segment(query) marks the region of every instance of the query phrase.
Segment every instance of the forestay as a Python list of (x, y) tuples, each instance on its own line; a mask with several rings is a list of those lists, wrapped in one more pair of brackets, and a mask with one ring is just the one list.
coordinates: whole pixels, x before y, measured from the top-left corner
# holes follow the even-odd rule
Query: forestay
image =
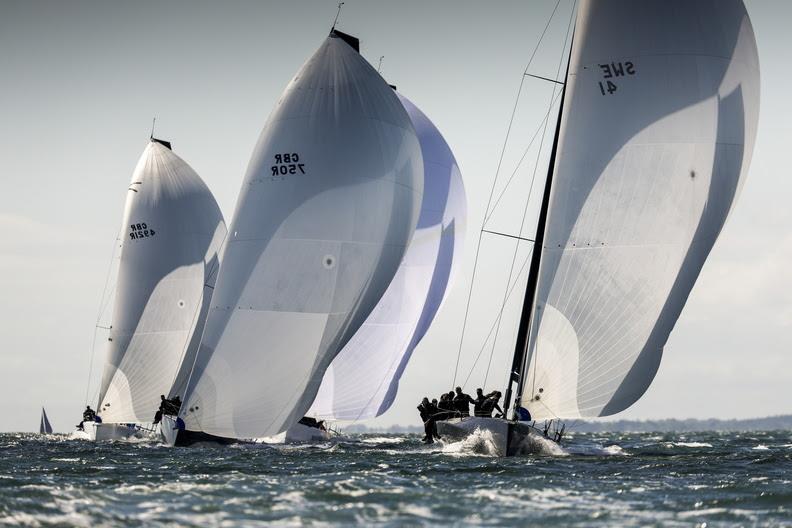
[(466, 205), (465, 192), (460, 172), (452, 152), (440, 132), (424, 113), (403, 96), (399, 95), (419, 138), (424, 166), (424, 191), (418, 225), (398, 271), (379, 303), (363, 325), (333, 361), (325, 373), (320, 389), (308, 415), (334, 420), (356, 420), (376, 417), (388, 410), (395, 398), (401, 376), (415, 348), (426, 333), (447, 293), (460, 264), (465, 229)]
[(169, 393), (182, 360), (191, 362), (197, 349), (197, 342), (188, 348), (192, 335), (202, 329), (211, 291), (210, 287), (218, 268), (218, 250), (225, 236), (225, 225), (219, 208), (209, 189), (193, 169), (163, 143), (153, 140), (146, 147), (134, 171), (128, 192), (123, 220), (120, 259), (108, 351), (99, 397), (99, 413), (105, 422), (150, 422), (159, 404), (159, 395)]
[(530, 352), (522, 400), (535, 418), (604, 416), (626, 409), (644, 393), (658, 369), (664, 345), (737, 196), (750, 161), (756, 132), (759, 101), (759, 68), (753, 30), (741, 0), (602, 0), (582, 2), (577, 21), (542, 258)]
[(267, 122), (255, 150), (240, 193), (203, 340), (182, 411), (187, 428), (225, 437), (244, 438), (272, 435), (282, 431), (302, 417), (312, 403), (327, 366), (365, 321), (394, 277), (416, 225), (421, 202), (423, 177), (420, 147), (408, 115), (391, 88), (357, 52), (353, 38), (334, 32), (294, 77)]

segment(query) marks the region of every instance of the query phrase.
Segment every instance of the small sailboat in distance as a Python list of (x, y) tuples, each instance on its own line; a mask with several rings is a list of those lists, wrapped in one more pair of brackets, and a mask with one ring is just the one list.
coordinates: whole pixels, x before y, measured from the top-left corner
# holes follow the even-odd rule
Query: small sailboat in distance
[(313, 401), (327, 366), (363, 324), (395, 275), (416, 225), (423, 191), (423, 169), (420, 146), (410, 119), (392, 89), (359, 53), (358, 39), (334, 29), (290, 82), (266, 124), (254, 152), (240, 192), (199, 353), (190, 377), (179, 418), (164, 417), (162, 430), (169, 444), (185, 445), (204, 440), (226, 443), (242, 439), (275, 436), (302, 419)]
[(183, 361), (192, 363), (199, 341), (193, 338), (202, 332), (219, 263), (218, 252), (227, 232), (220, 209), (210, 190), (194, 170), (173, 152), (169, 142), (152, 137), (139, 159), (130, 183), (123, 217), (121, 246), (112, 320), (107, 345), (107, 355), (98, 398), (99, 404), (96, 412), (102, 423), (88, 419), (82, 423), (84, 430), (91, 440), (121, 439), (136, 434), (140, 424), (151, 424), (160, 402), (160, 395), (169, 395)]
[(479, 429), (491, 431), (502, 455), (515, 455), (531, 444), (532, 429), (521, 418), (548, 420), (608, 416), (626, 409), (643, 395), (657, 372), (664, 347), (706, 259), (733, 206), (749, 166), (757, 128), (759, 105), (759, 68), (755, 37), (742, 0), (585, 0), (579, 6), (544, 193), (505, 400), (507, 419), (472, 417), (437, 423), (441, 434), (459, 437)]
[(52, 427), (49, 421), (44, 407), (42, 407), (42, 411), (41, 413), (39, 433), (42, 434), (51, 434), (53, 431)]

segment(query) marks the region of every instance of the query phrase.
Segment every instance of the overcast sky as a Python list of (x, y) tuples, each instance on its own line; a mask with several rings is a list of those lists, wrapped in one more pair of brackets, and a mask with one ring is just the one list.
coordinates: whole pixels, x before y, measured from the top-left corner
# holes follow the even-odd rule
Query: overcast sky
[[(284, 86), (325, 37), (336, 13), (335, 2), (45, 2), (0, 0), (0, 151), (3, 191), (0, 196), (0, 431), (35, 430), (41, 404), (46, 406), (56, 430), (67, 431), (78, 421), (85, 397), (94, 327), (131, 172), (147, 141), (152, 117), (157, 116), (157, 135), (172, 141), (174, 149), (208, 182), (228, 221), (255, 141)], [(792, 307), (788, 300), (792, 286), (792, 185), (787, 154), (792, 146), (792, 77), (789, 71), (791, 3), (783, 1), (747, 1), (759, 48), (762, 94), (758, 139), (746, 185), (669, 341), (657, 378), (643, 399), (618, 417), (748, 417), (792, 412)], [(399, 2), (347, 0), (338, 28), (361, 38), (361, 53), (375, 65), (384, 54), (382, 73), (434, 121), (456, 154), (467, 189), (469, 215), (464, 267), (445, 306), (408, 367), (395, 406), (374, 424), (416, 423), (415, 406), (422, 395), (448, 390), (452, 379), (476, 241), (520, 77), (555, 0), (500, 2)], [(479, 271), (488, 287), (475, 290), (470, 330), (462, 347), (460, 376), (466, 377), (493, 321), (503, 294), (499, 270), (484, 262)], [(547, 105), (549, 84), (538, 81), (526, 84), (504, 166), (510, 172)], [(531, 72), (553, 77), (570, 3), (564, 0)], [(502, 386), (513, 327), (513, 318), (505, 318), (487, 385)], [(533, 160), (518, 171), (517, 189), (531, 178)], [(99, 339), (93, 371), (95, 384), (104, 350)], [(518, 221), (505, 215), (496, 219), (504, 229)], [(483, 382), (483, 372), (474, 368), (470, 386)], [(489, 241), (488, 255), (510, 250)]]

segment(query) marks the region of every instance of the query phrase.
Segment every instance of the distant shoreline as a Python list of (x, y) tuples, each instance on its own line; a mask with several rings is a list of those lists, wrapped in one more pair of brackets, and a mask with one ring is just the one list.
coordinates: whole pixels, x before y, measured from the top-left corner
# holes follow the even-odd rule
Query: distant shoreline
[[(682, 432), (715, 431), (729, 432), (752, 431), (792, 430), (792, 414), (746, 419), (680, 419), (596, 421), (570, 420), (566, 421), (568, 430), (575, 432)], [(353, 424), (339, 428), (345, 432), (352, 433), (423, 433), (423, 427), (415, 425), (394, 425), (387, 427), (370, 427), (363, 424)]]

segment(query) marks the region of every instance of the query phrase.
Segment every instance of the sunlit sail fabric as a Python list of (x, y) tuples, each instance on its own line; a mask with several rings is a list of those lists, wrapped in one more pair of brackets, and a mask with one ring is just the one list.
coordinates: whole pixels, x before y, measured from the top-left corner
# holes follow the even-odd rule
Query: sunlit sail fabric
[(128, 192), (123, 220), (120, 259), (107, 357), (99, 397), (99, 413), (105, 422), (151, 422), (160, 402), (159, 395), (168, 393), (182, 361), (194, 355), (197, 343), (190, 350), (188, 346), (196, 327), (200, 333), (209, 293), (205, 288), (218, 268), (218, 251), (225, 235), (225, 225), (219, 208), (210, 190), (190, 166), (160, 142), (152, 141), (146, 147), (134, 171)]
[(229, 233), (229, 237), (202, 343), (182, 411), (187, 428), (225, 437), (246, 438), (280, 433), (303, 416), (313, 401), (327, 366), (365, 321), (395, 275), (416, 225), (422, 197), (423, 167), (418, 139), (408, 116), (392, 89), (349, 43), (333, 33), (293, 78), (264, 128), (246, 174)]
[(643, 394), (655, 376), (666, 341), (737, 196), (750, 162), (756, 132), (759, 102), (759, 73), (757, 52), (751, 24), (741, 0), (595, 0), (582, 2), (577, 20), (538, 287), (536, 308), (522, 402), (535, 418), (604, 416), (626, 409)]
[(465, 230), (466, 204), (463, 181), (453, 153), (434, 124), (408, 99), (398, 94), (414, 126), (420, 142), (424, 166), (424, 193), (417, 227), (398, 272), (380, 301), (363, 325), (333, 361), (325, 373), (320, 389), (308, 415), (333, 420), (358, 420), (376, 417), (388, 410), (395, 398), (401, 376), (414, 350), (428, 329), (447, 293), (452, 279), (459, 267)]

